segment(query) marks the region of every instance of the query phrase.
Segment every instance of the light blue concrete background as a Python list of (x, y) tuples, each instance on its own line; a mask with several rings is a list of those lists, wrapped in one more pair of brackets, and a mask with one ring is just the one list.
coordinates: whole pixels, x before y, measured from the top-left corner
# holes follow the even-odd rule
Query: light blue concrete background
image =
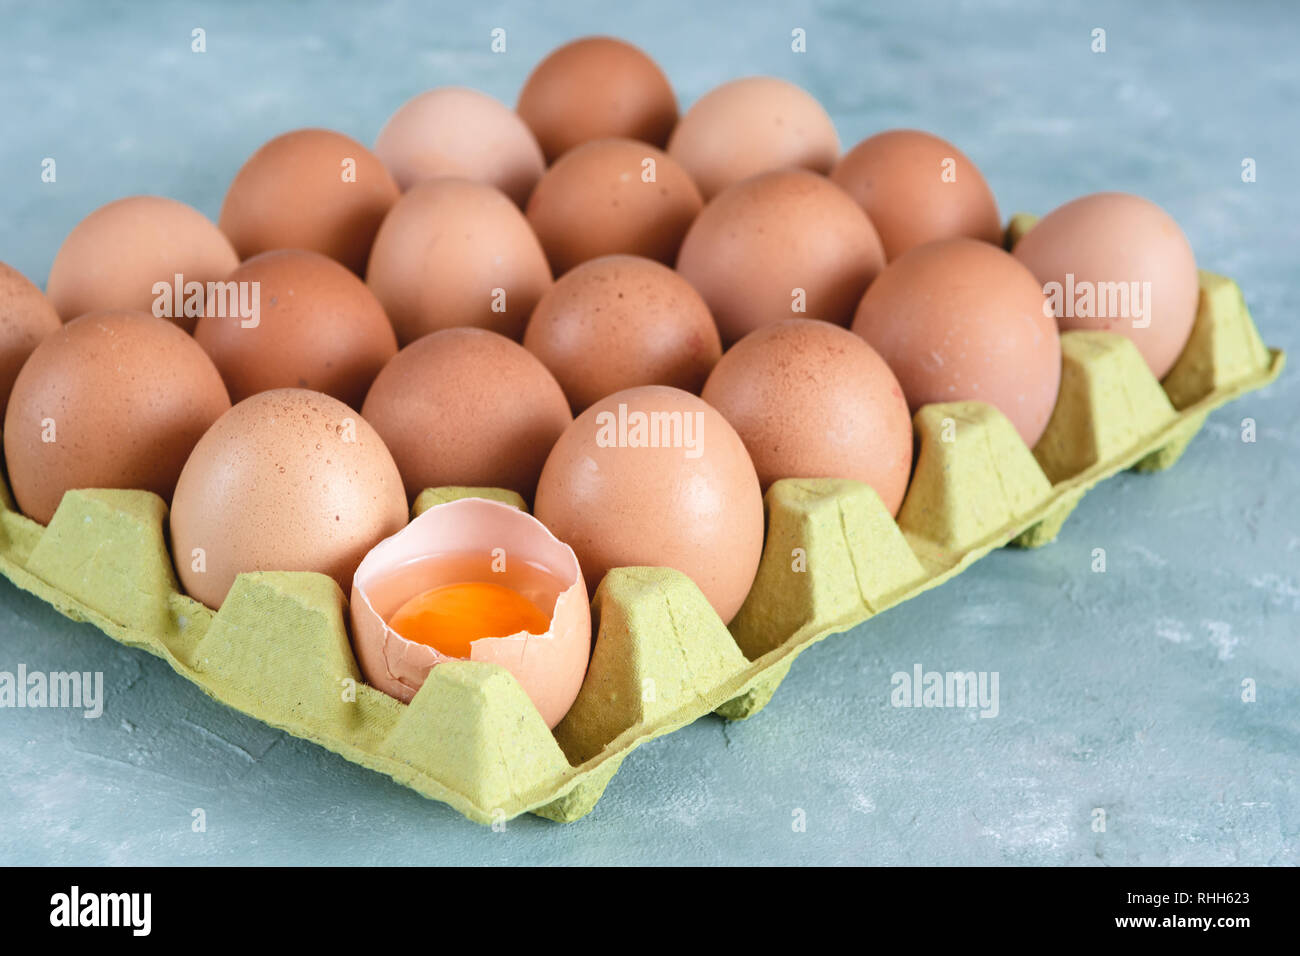
[[(996, 553), (956, 580), (804, 655), (768, 710), (743, 725), (707, 719), (635, 752), (592, 817), (567, 828), (526, 816), (495, 834), (374, 774), (223, 708), (146, 654), (125, 649), (0, 582), (0, 669), (104, 671), (108, 707), (99, 721), (61, 710), (0, 712), (0, 861), (8, 863), (941, 863), (1205, 864), (1297, 863), (1300, 561), (1300, 390), (1295, 373), (1216, 414), (1175, 470), (1155, 476), (1120, 475), (1091, 494), (1047, 550)], [(1109, 187), (1139, 192), (1164, 205), (1184, 226), (1204, 266), (1238, 278), (1266, 341), (1298, 355), (1297, 192), (1300, 9), (1293, 4), (1090, 3), (1069, 14), (1062, 4), (712, 4), (660, 0), (650, 3), (501, 4), (351, 3), (0, 3), (0, 258), (42, 283), (62, 237), (83, 215), (107, 200), (141, 191), (179, 197), (215, 217), (225, 188), (245, 156), (274, 133), (306, 125), (332, 126), (370, 143), (387, 116), (410, 95), (441, 83), (473, 85), (511, 102), (528, 70), (551, 47), (579, 34), (610, 31), (642, 45), (665, 66), (686, 106), (713, 85), (742, 74), (773, 73), (805, 85), (829, 107), (846, 146), (883, 127), (917, 125), (950, 137), (980, 164), (1005, 210), (1044, 211), (1076, 195)], [(964, 711), (891, 709), (888, 675), (913, 667), (1000, 672), (1001, 716), (984, 721)], [(507, 28), (508, 54), (489, 54), (489, 30)], [(808, 53), (789, 52), (791, 28), (807, 29)], [(41, 184), (40, 162), (57, 158), (58, 183)], [(1108, 573), (1089, 572), (1094, 547), (1108, 550)], [(208, 53), (190, 53), (192, 28), (207, 30)], [(1107, 53), (1089, 52), (1093, 27), (1107, 29)], [(1259, 441), (1240, 442), (1242, 418), (1257, 420)], [(1241, 182), (1242, 158), (1257, 160), (1258, 182)], [(1240, 702), (1242, 679), (1258, 682), (1258, 702)], [(190, 832), (193, 809), (206, 810), (207, 833)], [(1106, 833), (1089, 828), (1094, 807), (1107, 810)], [(794, 810), (806, 812), (806, 833), (791, 829)]]

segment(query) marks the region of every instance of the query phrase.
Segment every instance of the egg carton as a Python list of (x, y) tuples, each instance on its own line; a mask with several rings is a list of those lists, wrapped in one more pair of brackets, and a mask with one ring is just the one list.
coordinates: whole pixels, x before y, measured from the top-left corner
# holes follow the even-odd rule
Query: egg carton
[[(1063, 369), (1059, 399), (1043, 437), (1031, 452), (1005, 417), (987, 404), (967, 401), (924, 406), (913, 417), (919, 448), (909, 492), (895, 521), (869, 486), (848, 480), (790, 479), (775, 482), (765, 496), (767, 529), (762, 560), (747, 600), (728, 629), (690, 579), (668, 568), (615, 568), (600, 582), (592, 606), (598, 634), (585, 681), (571, 710), (552, 733), (512, 675), (497, 665), (464, 661), (437, 665), (409, 705), (365, 685), (349, 644), (345, 597), (330, 577), (304, 571), (241, 574), (218, 613), (181, 594), (166, 543), (167, 505), (152, 492), (123, 490), (68, 491), (47, 528), (19, 514), (7, 487), (0, 483), (0, 573), (74, 620), (88, 621), (123, 644), (151, 651), (218, 701), (392, 778), (480, 823), (496, 823), (526, 812), (567, 823), (590, 813), (624, 759), (639, 745), (713, 712), (735, 721), (763, 709), (802, 650), (947, 580), (996, 547), (1035, 547), (1051, 541), (1086, 490), (1126, 467), (1150, 472), (1173, 465), (1213, 409), (1278, 377), (1285, 354), (1264, 347), (1234, 281), (1202, 271), (1198, 314), (1188, 346), (1163, 383), (1157, 382), (1130, 340), (1111, 332), (1073, 331), (1062, 334)], [(524, 507), (517, 494), (495, 489), (428, 489), (415, 501), (415, 513), (457, 497), (486, 497)], [(1013, 241), (1033, 220), (1016, 216), (1008, 232)]]

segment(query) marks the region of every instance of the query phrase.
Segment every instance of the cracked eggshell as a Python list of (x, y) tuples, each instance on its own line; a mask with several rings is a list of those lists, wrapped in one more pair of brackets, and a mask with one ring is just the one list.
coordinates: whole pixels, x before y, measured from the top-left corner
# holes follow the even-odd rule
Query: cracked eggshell
[(515, 507), (487, 499), (467, 498), (432, 507), (370, 550), (357, 569), (353, 581), (350, 609), (353, 647), (363, 676), (374, 688), (409, 703), (434, 666), (452, 659), (430, 646), (406, 639), (392, 630), (372, 601), (377, 583), (410, 563), (433, 555), (483, 552), (508, 541), (509, 559), (542, 567), (568, 584), (556, 597), (547, 633), (539, 635), (525, 632), (503, 637), (483, 638), (473, 642), (470, 660), (497, 664), (510, 672), (535, 704), (549, 727), (557, 725), (575, 700), (585, 675), (591, 648), (591, 619), (585, 582), (575, 553), (536, 519)]

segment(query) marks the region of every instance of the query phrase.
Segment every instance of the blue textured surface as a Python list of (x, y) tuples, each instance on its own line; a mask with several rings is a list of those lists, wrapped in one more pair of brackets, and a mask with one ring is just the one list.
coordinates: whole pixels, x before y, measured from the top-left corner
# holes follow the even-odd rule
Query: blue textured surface
[[(1297, 863), (1300, 562), (1300, 388), (1295, 374), (1218, 412), (1172, 472), (1116, 477), (1088, 495), (1055, 544), (1036, 552), (998, 551), (952, 582), (806, 653), (764, 713), (741, 725), (708, 718), (633, 753), (592, 816), (567, 828), (526, 816), (495, 833), (329, 753), (225, 709), (145, 653), (125, 649), (0, 581), (0, 669), (103, 671), (108, 704), (99, 721), (65, 710), (0, 710), (0, 861), (82, 863), (1065, 863)], [(954, 140), (981, 166), (1005, 210), (1045, 211), (1081, 193), (1110, 188), (1140, 192), (1165, 206), (1184, 226), (1203, 266), (1239, 279), (1265, 341), (1300, 356), (1296, 327), (1300, 68), (1300, 9), (1292, 4), (1093, 4), (1073, 15), (1032, 3), (867, 6), (853, 1), (772, 8), (658, 1), (641, 5), (571, 4), (541, 14), (530, 4), (476, 4), (472, 14), (435, 4), (0, 4), (0, 258), (42, 283), (62, 236), (96, 205), (142, 191), (179, 197), (215, 217), (226, 185), (244, 158), (264, 140), (289, 128), (324, 124), (371, 142), (387, 115), (414, 92), (447, 82), (479, 87), (511, 103), (529, 68), (554, 45), (587, 32), (615, 32), (643, 46), (665, 66), (684, 104), (735, 75), (770, 72), (803, 84), (827, 104), (846, 146), (883, 127), (922, 126)], [(924, 668), (1000, 672), (1001, 714), (891, 708), (890, 674)], [(489, 53), (489, 30), (507, 29), (508, 54)], [(791, 28), (808, 30), (808, 53), (789, 52)], [(191, 28), (207, 30), (208, 53), (190, 53)], [(41, 159), (57, 158), (58, 183), (40, 182)], [(1106, 28), (1108, 52), (1090, 53), (1092, 28)], [(1257, 160), (1258, 182), (1241, 182), (1242, 158)], [(1258, 422), (1258, 442), (1240, 441), (1242, 418)], [(1107, 573), (1091, 573), (1092, 550), (1107, 549)], [(1257, 681), (1258, 702), (1241, 702), (1243, 679)], [(1092, 809), (1106, 809), (1106, 832), (1092, 831)], [(191, 832), (194, 809), (206, 811), (207, 832)]]

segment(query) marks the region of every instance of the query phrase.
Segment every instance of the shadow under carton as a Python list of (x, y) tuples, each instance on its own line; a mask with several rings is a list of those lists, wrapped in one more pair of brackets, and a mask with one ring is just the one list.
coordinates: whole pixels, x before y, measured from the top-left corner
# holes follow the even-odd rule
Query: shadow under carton
[[(67, 492), (47, 529), (16, 513), (7, 488), (0, 483), (0, 573), (69, 617), (90, 622), (117, 640), (155, 653), (211, 696), (249, 715), (330, 749), (486, 824), (530, 811), (558, 822), (576, 820), (593, 808), (626, 756), (640, 744), (714, 711), (729, 720), (750, 717), (765, 706), (802, 650), (953, 577), (981, 556), (1007, 543), (1033, 548), (1051, 541), (1083, 494), (1098, 481), (1128, 467), (1154, 471), (1172, 464), (1214, 408), (1277, 378), (1285, 357), (1264, 347), (1234, 282), (1202, 272), (1200, 307), (1190, 342), (1161, 388), (1127, 339), (1108, 332), (1065, 332), (1061, 394), (1044, 436), (1031, 452), (999, 411), (975, 401), (925, 406), (913, 418), (919, 444), (915, 473), (896, 522), (866, 484), (832, 479), (788, 479), (773, 483), (765, 498), (768, 532), (753, 589), (728, 630), (687, 577), (666, 568), (618, 568), (601, 581), (593, 603), (597, 637), (587, 676), (572, 709), (552, 734), (512, 675), (491, 663), (453, 662), (439, 665), (408, 706), (362, 683), (347, 635), (344, 596), (329, 577), (304, 571), (241, 574), (221, 610), (215, 613), (180, 593), (165, 540), (166, 505), (146, 491), (90, 490)], [(414, 512), (461, 497), (488, 497), (524, 508), (517, 494), (495, 489), (442, 488), (420, 494)], [(1008, 236), (1020, 235), (1033, 220), (1016, 216)]]

